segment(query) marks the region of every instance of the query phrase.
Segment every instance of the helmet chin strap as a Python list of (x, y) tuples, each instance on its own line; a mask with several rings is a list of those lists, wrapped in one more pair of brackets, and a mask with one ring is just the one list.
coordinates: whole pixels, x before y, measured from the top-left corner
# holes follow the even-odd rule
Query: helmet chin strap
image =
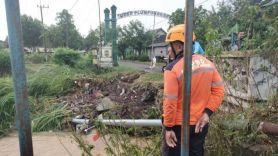
[(179, 52), (178, 53), (177, 55), (177, 53), (174, 48), (173, 45), (173, 43), (170, 43), (171, 49), (172, 47), (172, 52), (174, 53), (174, 57), (176, 60), (176, 58), (179, 53), (183, 51), (183, 50)]
[(174, 53), (174, 58), (176, 58), (176, 53), (172, 43), (170, 43), (171, 48), (173, 53)]

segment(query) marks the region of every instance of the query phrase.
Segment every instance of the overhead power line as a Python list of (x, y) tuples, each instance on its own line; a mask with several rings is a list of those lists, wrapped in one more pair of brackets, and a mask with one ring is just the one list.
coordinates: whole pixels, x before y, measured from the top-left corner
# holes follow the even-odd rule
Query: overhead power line
[(164, 19), (160, 21), (155, 23), (155, 24), (154, 24), (150, 26), (149, 25), (149, 29), (153, 28), (155, 26), (153, 25), (157, 25), (167, 21), (169, 19)]
[(205, 0), (201, 2), (195, 5), (200, 5), (210, 0)]
[(70, 11), (75, 7), (79, 0), (76, 0), (72, 6), (69, 10)]
[(40, 4), (36, 6), (40, 8), (41, 18), (43, 29), (43, 38), (44, 52), (46, 56), (46, 62), (47, 60), (47, 56), (46, 52), (47, 52), (46, 48), (46, 44), (45, 41), (46, 43), (45, 34), (45, 30), (43, 16), (43, 9), (48, 8), (50, 7), (48, 6), (46, 6), (42, 5), (41, 0), (40, 0)]

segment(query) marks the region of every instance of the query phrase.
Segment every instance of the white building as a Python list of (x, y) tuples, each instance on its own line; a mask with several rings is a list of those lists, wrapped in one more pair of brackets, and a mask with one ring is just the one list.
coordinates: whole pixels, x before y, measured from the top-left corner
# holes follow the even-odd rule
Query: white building
[(155, 30), (155, 38), (153, 44), (149, 45), (148, 48), (148, 53), (150, 60), (153, 56), (157, 56), (155, 57), (159, 59), (166, 57), (167, 57), (167, 51), (168, 43), (165, 42), (165, 40), (167, 33), (161, 28)]

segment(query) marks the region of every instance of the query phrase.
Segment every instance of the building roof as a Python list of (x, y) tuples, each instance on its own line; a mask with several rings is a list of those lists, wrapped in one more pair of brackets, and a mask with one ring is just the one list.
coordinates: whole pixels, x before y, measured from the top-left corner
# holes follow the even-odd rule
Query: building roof
[(169, 44), (165, 42), (165, 40), (167, 33), (161, 28), (154, 30), (155, 32), (156, 37), (153, 42), (154, 43), (148, 46), (149, 47), (153, 47), (151, 46), (158, 47), (164, 47), (168, 45)]

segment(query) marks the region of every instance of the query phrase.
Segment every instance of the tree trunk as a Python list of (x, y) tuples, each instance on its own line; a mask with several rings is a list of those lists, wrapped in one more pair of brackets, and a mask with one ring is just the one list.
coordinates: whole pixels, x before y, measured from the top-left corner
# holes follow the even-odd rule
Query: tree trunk
[(262, 131), (263, 133), (271, 135), (278, 136), (278, 124), (273, 123), (269, 122), (261, 122), (258, 128), (258, 130)]

